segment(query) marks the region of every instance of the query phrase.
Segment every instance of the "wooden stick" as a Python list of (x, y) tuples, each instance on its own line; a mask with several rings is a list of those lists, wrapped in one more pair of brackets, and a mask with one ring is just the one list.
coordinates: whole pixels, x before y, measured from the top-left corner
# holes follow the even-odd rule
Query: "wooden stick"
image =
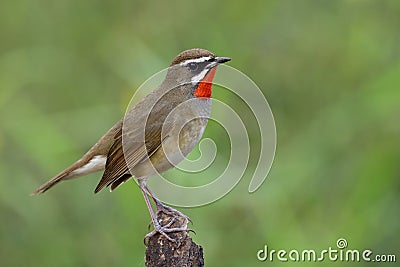
[[(146, 267), (171, 266), (187, 266), (200, 267), (204, 266), (203, 250), (201, 246), (194, 243), (192, 239), (186, 231), (180, 231), (182, 232), (168, 233), (170, 237), (178, 242), (171, 242), (165, 237), (158, 233), (150, 238), (147, 243), (146, 256)], [(166, 214), (160, 211), (156, 214), (161, 225), (165, 225), (172, 220), (171, 215)], [(186, 227), (186, 223), (184, 218), (175, 218), (175, 222), (169, 227), (174, 228), (179, 228)]]

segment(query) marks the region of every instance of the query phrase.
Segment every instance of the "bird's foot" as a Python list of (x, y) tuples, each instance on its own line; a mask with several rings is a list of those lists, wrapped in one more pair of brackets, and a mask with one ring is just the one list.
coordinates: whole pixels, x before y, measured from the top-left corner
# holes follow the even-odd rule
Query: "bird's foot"
[[(189, 221), (192, 225), (193, 224), (192, 220), (186, 215), (179, 211), (173, 208), (163, 204), (160, 202), (156, 202), (157, 214), (163, 213), (169, 217), (171, 217), (177, 221), (181, 222), (180, 218), (181, 218), (185, 221), (182, 222), (183, 225), (187, 225)], [(153, 224), (153, 221), (150, 221), (147, 228), (148, 228), (149, 232)]]
[(156, 202), (156, 204), (157, 212), (161, 212), (160, 211), (168, 215), (175, 217), (180, 217), (185, 219), (185, 223), (186, 225), (189, 221), (192, 225), (193, 224), (192, 220), (186, 215), (179, 211), (173, 208), (163, 204), (160, 202)]
[(169, 241), (177, 243), (177, 240), (174, 239), (169, 236), (168, 233), (185, 232), (191, 231), (191, 230), (187, 228), (187, 224), (186, 223), (184, 227), (177, 227), (169, 228), (176, 222), (176, 218), (172, 218), (169, 223), (163, 226), (162, 227), (160, 223), (156, 222), (154, 226), (154, 230), (146, 235), (144, 239), (145, 244), (147, 244), (149, 239), (158, 233), (165, 237)]

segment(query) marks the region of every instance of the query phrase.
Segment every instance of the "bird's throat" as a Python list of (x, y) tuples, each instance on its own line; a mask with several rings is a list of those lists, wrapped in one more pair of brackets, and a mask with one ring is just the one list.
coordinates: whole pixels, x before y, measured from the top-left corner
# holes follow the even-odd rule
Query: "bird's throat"
[(195, 91), (194, 92), (194, 96), (198, 98), (211, 98), (212, 92), (212, 82), (214, 78), (216, 70), (216, 67), (215, 67), (213, 68), (212, 68), (198, 85)]

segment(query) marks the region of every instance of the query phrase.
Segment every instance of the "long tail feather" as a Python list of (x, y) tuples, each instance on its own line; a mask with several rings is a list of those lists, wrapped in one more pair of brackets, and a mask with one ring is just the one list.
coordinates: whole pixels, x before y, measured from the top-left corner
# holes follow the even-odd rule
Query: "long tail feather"
[(106, 161), (104, 156), (96, 156), (88, 160), (79, 160), (63, 171), (54, 177), (34, 191), (31, 195), (35, 195), (46, 192), (49, 189), (61, 181), (75, 178), (79, 177), (95, 172), (99, 171), (104, 170), (105, 166), (105, 161)]

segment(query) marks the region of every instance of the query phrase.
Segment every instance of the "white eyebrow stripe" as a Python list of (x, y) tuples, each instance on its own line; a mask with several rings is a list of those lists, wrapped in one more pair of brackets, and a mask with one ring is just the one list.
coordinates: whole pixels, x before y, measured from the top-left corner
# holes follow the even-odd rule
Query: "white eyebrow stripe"
[(207, 61), (211, 59), (211, 57), (207, 56), (209, 57), (204, 57), (193, 59), (186, 60), (180, 63), (179, 64), (179, 65), (184, 66), (188, 65), (190, 63), (198, 63)]

